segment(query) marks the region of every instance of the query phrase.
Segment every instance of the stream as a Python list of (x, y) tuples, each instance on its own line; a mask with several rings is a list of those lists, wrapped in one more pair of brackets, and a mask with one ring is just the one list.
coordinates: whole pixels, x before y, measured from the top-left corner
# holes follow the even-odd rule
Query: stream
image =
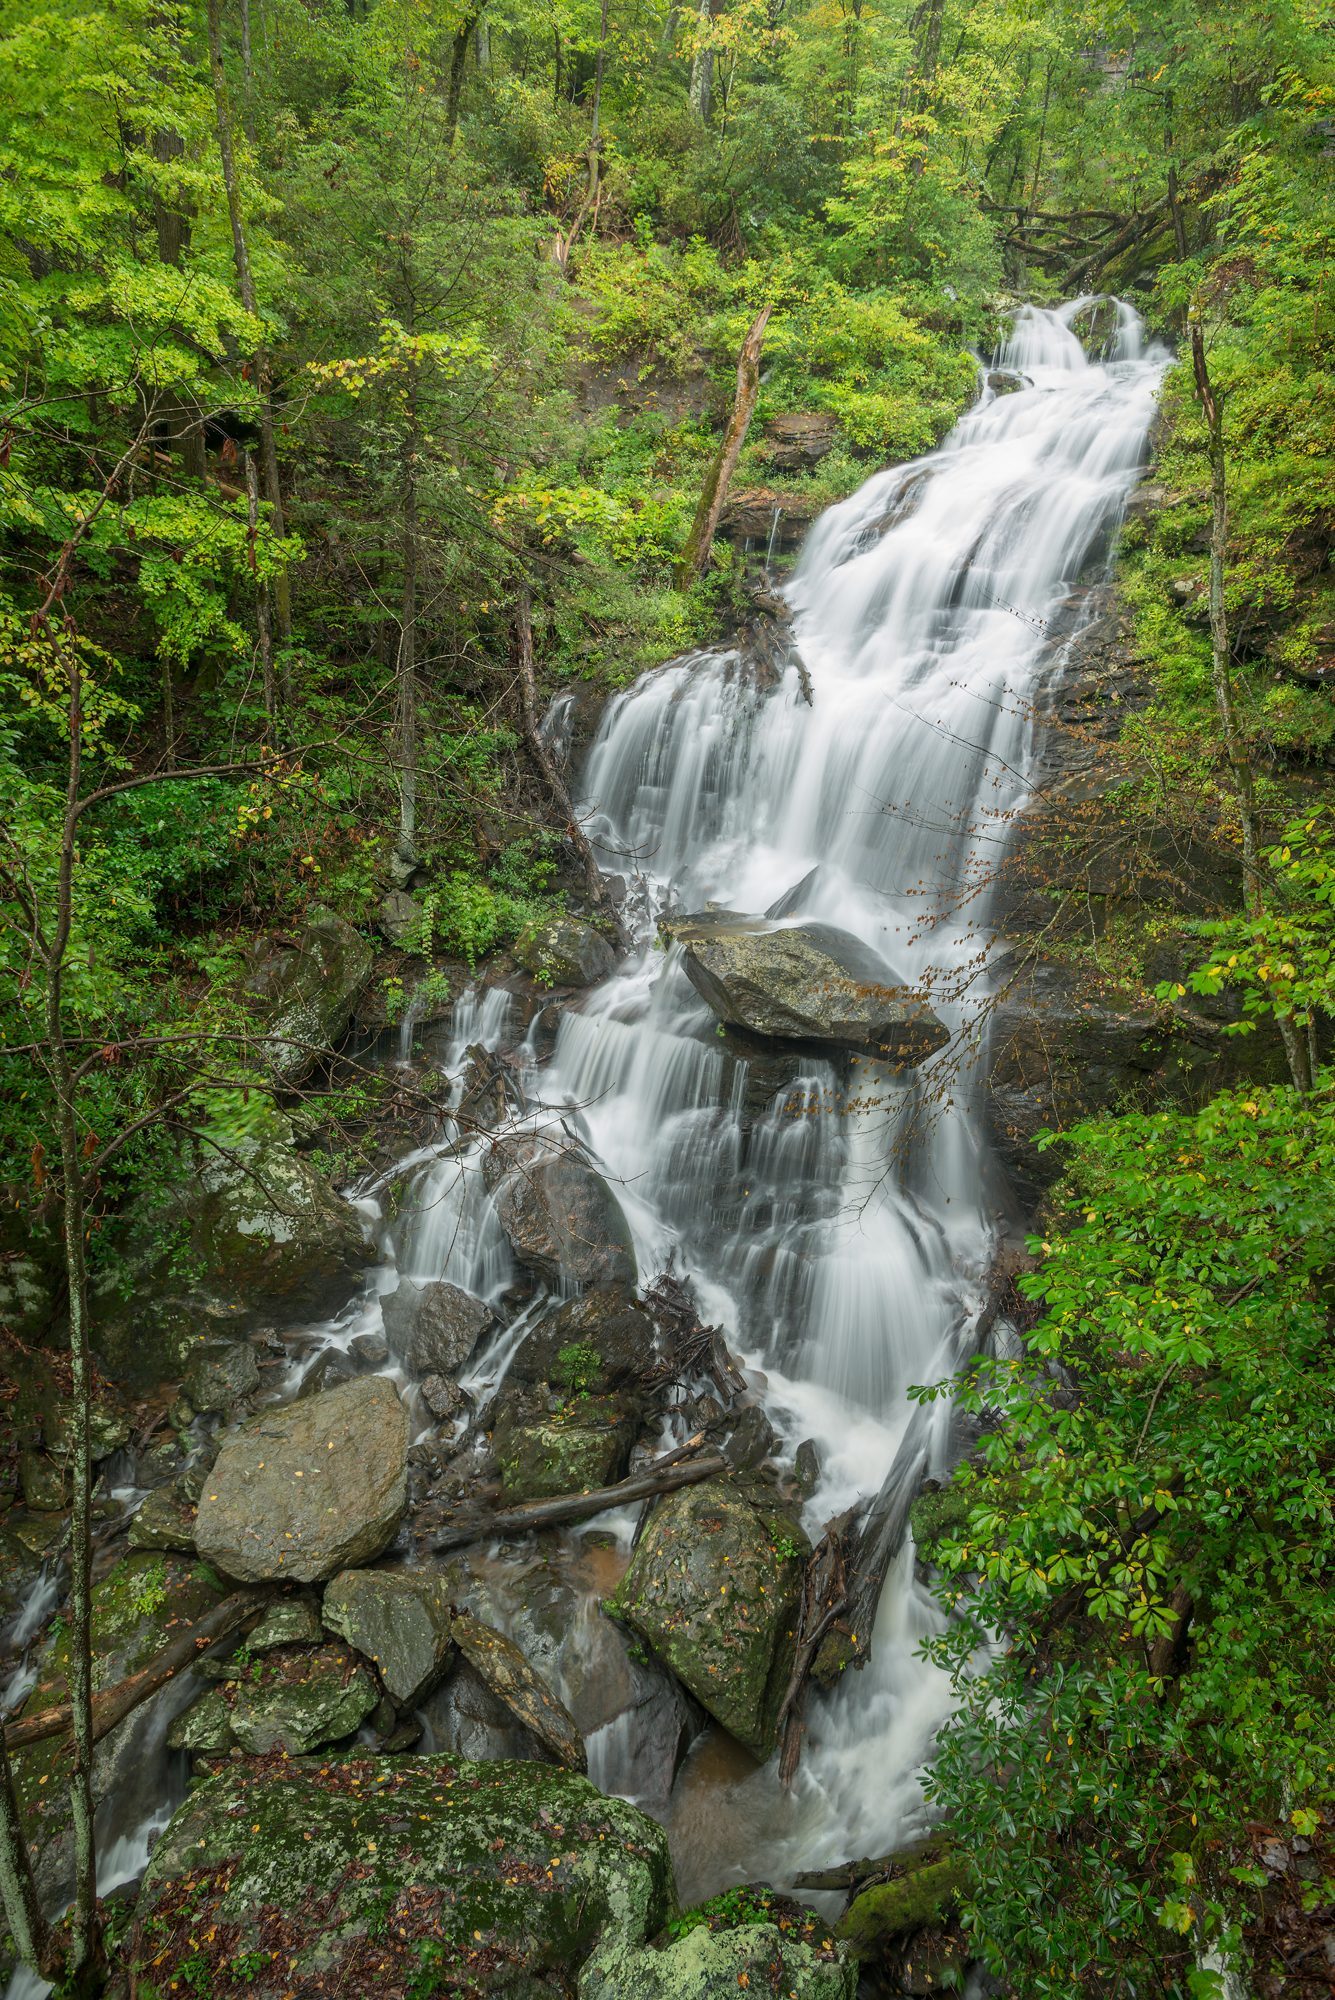
[[(1009, 826), (1030, 795), (1045, 690), (1060, 676), (1085, 585), (1105, 575), (1113, 538), (1143, 464), (1166, 357), (1127, 307), (1111, 307), (1104, 361), (1090, 361), (1072, 329), (1084, 300), (1056, 311), (1022, 308), (977, 402), (937, 452), (877, 475), (818, 519), (783, 590), (802, 667), (764, 673), (735, 650), (694, 654), (648, 674), (610, 702), (573, 790), (601, 864), (628, 885), (623, 912), (637, 942), (605, 981), (562, 1010), (553, 1051), (516, 1038), (504, 989), (467, 995), (436, 1060), (462, 1078), (470, 1047), (507, 1048), (525, 1102), (504, 1130), (562, 1128), (588, 1148), (629, 1218), (642, 1283), (670, 1266), (693, 1284), (702, 1318), (723, 1328), (790, 1459), (810, 1439), (820, 1471), (804, 1517), (814, 1541), (830, 1516), (878, 1491), (897, 1458), (909, 1478), (948, 1473), (953, 1451), (949, 1403), (918, 1407), (907, 1391), (946, 1376), (972, 1352), (996, 1245), (1021, 1222), (987, 1143), (980, 1101), (997, 964), (988, 921)], [(920, 1775), (949, 1709), (948, 1683), (918, 1652), (943, 1616), (916, 1571), (910, 1538), (888, 1572), (867, 1666), (809, 1704), (802, 1762), (790, 1793), (714, 1725), (699, 1734), (679, 1770), (664, 1756), (654, 1703), (624, 1704), (588, 1732), (590, 1773), (603, 1788), (635, 1798), (667, 1822), (683, 1902), (743, 1880), (789, 1881), (800, 1870), (888, 1851), (926, 1823)], [(916, 1070), (795, 1055), (777, 1086), (727, 1045), (657, 919), (710, 906), (782, 924), (815, 920), (850, 933), (886, 964), (885, 982), (925, 991), (952, 1039)], [(378, 1299), (400, 1276), (451, 1281), (499, 1302), (518, 1274), (469, 1145), (426, 1148), (393, 1170), (412, 1192), (392, 1221), (382, 1182), (357, 1192), (386, 1252), (363, 1297), (299, 1351), (283, 1387), (290, 1395), (317, 1353), (381, 1326)], [(628, 1557), (633, 1514), (560, 1539), (561, 1628), (543, 1668), (577, 1713), (613, 1630), (597, 1611)], [(476, 1565), (477, 1601), (496, 1625), (522, 1639), (531, 1555), (511, 1549)], [(161, 1754), (160, 1801), (142, 1827), (106, 1827), (108, 1871), (119, 1878), (184, 1785), (184, 1759)], [(484, 1409), (545, 1301), (540, 1298), (473, 1360), (461, 1381)], [(448, 1739), (451, 1718), (433, 1698), (422, 1748)]]

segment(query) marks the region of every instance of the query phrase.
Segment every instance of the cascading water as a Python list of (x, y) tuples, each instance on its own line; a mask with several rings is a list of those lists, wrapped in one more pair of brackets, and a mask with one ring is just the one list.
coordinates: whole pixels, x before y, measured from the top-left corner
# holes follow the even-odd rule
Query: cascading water
[[(972, 1084), (985, 1034), (989, 895), (1010, 820), (1027, 797), (1036, 704), (1060, 665), (1074, 592), (1105, 557), (1142, 463), (1165, 354), (1144, 348), (1137, 316), (1119, 305), (1101, 363), (1090, 362), (1072, 328), (1080, 301), (1056, 312), (1023, 308), (997, 365), (1023, 378), (1008, 394), (988, 391), (935, 455), (880, 474), (818, 521), (786, 591), (802, 660), (768, 688), (736, 653), (697, 654), (646, 676), (610, 706), (582, 779), (591, 835), (608, 869), (633, 875), (646, 943), (562, 1027), (553, 1063), (536, 1081), (617, 1182), (644, 1272), (675, 1258), (767, 1385), (768, 1412), (791, 1444), (814, 1438), (823, 1470), (812, 1525), (879, 1488), (910, 1423), (909, 1385), (941, 1378), (966, 1355), (1006, 1194), (986, 1149)], [(953, 1033), (950, 1046), (905, 1078), (865, 1065), (851, 1094), (816, 1060), (754, 1118), (745, 1116), (746, 1078), (718, 1045), (713, 1017), (686, 980), (677, 947), (664, 955), (646, 942), (657, 911), (709, 905), (784, 922), (817, 919), (852, 933), (886, 960), (891, 980), (924, 989)], [(939, 1616), (904, 1551), (886, 1581), (870, 1667), (813, 1713), (797, 1797), (782, 1802), (771, 1773), (747, 1779), (730, 1814), (715, 1795), (695, 1826), (676, 1826), (679, 1867), (701, 1884), (887, 1848), (923, 1810), (917, 1776), (948, 1706), (943, 1681), (916, 1653)], [(940, 1404), (923, 1447), (943, 1470), (949, 1412)]]
[[(505, 1123), (575, 1133), (616, 1186), (646, 1279), (674, 1260), (765, 1390), (768, 1413), (789, 1447), (813, 1439), (820, 1467), (809, 1526), (876, 1492), (897, 1465), (905, 1483), (948, 1462), (948, 1407), (918, 1413), (906, 1390), (945, 1375), (968, 1353), (1007, 1193), (989, 1155), (973, 1086), (986, 1040), (989, 894), (1011, 817), (1026, 799), (1037, 704), (1060, 667), (1081, 579), (1101, 566), (1141, 464), (1166, 355), (1143, 349), (1139, 320), (1119, 305), (1094, 364), (1071, 329), (1081, 301), (1056, 312), (1023, 308), (997, 365), (1022, 379), (1008, 394), (988, 389), (936, 454), (878, 475), (818, 521), (786, 590), (801, 658), (775, 681), (735, 652), (701, 653), (649, 674), (609, 706), (580, 784), (591, 833), (609, 871), (633, 878), (627, 913), (641, 940), (610, 978), (562, 1017), (553, 1058), (523, 1069), (527, 1107)], [(948, 1689), (918, 1650), (943, 1615), (917, 1581), (909, 1542), (887, 1572), (868, 1667), (812, 1705), (799, 1781), (791, 1795), (716, 1732), (687, 1759), (666, 1809), (684, 1898), (760, 1874), (779, 1884), (803, 1867), (889, 1849), (923, 1816), (919, 1776), (948, 1708)], [(817, 920), (851, 933), (887, 965), (886, 981), (921, 988), (952, 1033), (949, 1046), (908, 1074), (802, 1056), (777, 1086), (727, 1044), (684, 973), (680, 950), (654, 947), (657, 915), (712, 904), (779, 924)], [(478, 1166), (482, 1145), (448, 1125), (444, 1142), (400, 1161), (392, 1177), (414, 1181), (414, 1210), (385, 1236), (387, 1258), (350, 1311), (310, 1332), (283, 1388), (293, 1394), (318, 1355), (379, 1326), (379, 1297), (402, 1277), (453, 1282), (500, 1302), (517, 1270)], [(600, 1709), (587, 1692), (593, 1662), (614, 1681), (628, 1663), (600, 1643), (598, 1546), (569, 1555), (577, 1613), (563, 1623), (549, 1663), (557, 1691), (575, 1706), (588, 1697), (590, 1767), (601, 1781), (662, 1810), (679, 1724), (655, 1715), (642, 1687)], [(504, 1043), (509, 996), (499, 989), (460, 1001), (441, 1064), (462, 1092), (472, 1046)], [(174, 1795), (163, 1790), (149, 1816), (138, 1793), (107, 1833), (107, 1879), (136, 1874)], [(538, 1299), (471, 1362), (462, 1385), (485, 1405), (544, 1302)], [(526, 1613), (506, 1585), (525, 1565), (498, 1558), (487, 1592), (487, 1615), (519, 1634)], [(8, 1636), (17, 1653), (50, 1608), (43, 1598)], [(547, 719), (558, 754), (572, 721), (568, 700)], [(625, 1548), (633, 1523), (629, 1510), (599, 1522)], [(145, 1786), (163, 1765), (160, 1748), (144, 1759)], [(358, 1203), (379, 1224), (377, 1184)], [(20, 1974), (11, 1995), (45, 1990)]]

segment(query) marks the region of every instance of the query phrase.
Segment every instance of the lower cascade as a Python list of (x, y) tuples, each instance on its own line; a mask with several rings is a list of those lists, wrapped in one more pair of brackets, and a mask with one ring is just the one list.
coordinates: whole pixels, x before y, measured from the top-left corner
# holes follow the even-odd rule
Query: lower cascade
[[(965, 1446), (946, 1399), (915, 1400), (976, 1352), (998, 1247), (1020, 1220), (983, 1117), (990, 1007), (1004, 972), (991, 930), (1010, 827), (1031, 796), (1044, 713), (1142, 467), (1166, 357), (1123, 306), (1097, 360), (1080, 343), (1081, 300), (1055, 311), (1024, 307), (973, 408), (932, 455), (879, 473), (817, 520), (783, 592), (789, 622), (764, 663), (740, 649), (695, 653), (647, 674), (611, 702), (571, 791), (630, 941), (595, 985), (517, 1025), (513, 991), (496, 984), (460, 998), (438, 1060), (451, 1082), (444, 1132), (353, 1192), (379, 1250), (353, 1305), (292, 1340), (268, 1430), (230, 1435), (197, 1489), (143, 1506), (136, 1551), (164, 1550), (172, 1589), (185, 1549), (242, 1582), (293, 1584), (267, 1644), (311, 1648), (281, 1687), (188, 1674), (137, 1721), (99, 1816), (104, 1889), (147, 1873), (134, 1953), (190, 1928), (177, 1879), (197, 1868), (261, 1901), (326, 1894), (328, 1855), (340, 1855), (339, 1921), (362, 1923), (380, 1893), (354, 1793), (304, 1763), (276, 1787), (248, 1765), (222, 1766), (187, 1801), (184, 1752), (315, 1750), (334, 1741), (417, 1751), (385, 1785), (421, 1825), (414, 1892), (442, 1899), (465, 1869), (481, 1916), (528, 1871), (548, 1888), (549, 1956), (588, 1951), (581, 2000), (660, 1991), (638, 1956), (673, 1904), (760, 1879), (780, 1890), (850, 1857), (883, 1855), (931, 1830), (921, 1778), (951, 1707), (948, 1681), (920, 1652), (946, 1616), (918, 1575), (905, 1513), (925, 1477), (944, 1479)], [(507, 1508), (603, 1487), (713, 1433), (699, 1346), (678, 1402), (641, 1394), (662, 1291), (723, 1335), (713, 1366), (734, 1373), (753, 1432), (714, 1479), (522, 1539), (436, 1540), (494, 1455)], [(875, 1500), (896, 1531), (845, 1672), (809, 1694), (796, 1769), (779, 1774), (783, 1644), (798, 1614), (803, 1558), (835, 1518)], [(674, 1945), (683, 1959), (709, 1950), (718, 1992), (749, 1983), (752, 1945), (744, 1933)], [(819, 1924), (799, 1953), (808, 2000), (852, 1991)], [(587, 1878), (550, 1850), (575, 1821), (606, 1850)], [(424, 1468), (442, 1437), (441, 1511), (420, 1513)], [(249, 1378), (195, 1388), (199, 1408), (225, 1410)], [(466, 1852), (448, 1810), (467, 1790), (475, 1823)], [(325, 1846), (283, 1852), (311, 1817)], [(66, 1888), (59, 1856), (40, 1885), (54, 1905)], [(252, 1814), (278, 1861), (239, 1839)], [(11, 1996), (48, 1990), (20, 1971)]]

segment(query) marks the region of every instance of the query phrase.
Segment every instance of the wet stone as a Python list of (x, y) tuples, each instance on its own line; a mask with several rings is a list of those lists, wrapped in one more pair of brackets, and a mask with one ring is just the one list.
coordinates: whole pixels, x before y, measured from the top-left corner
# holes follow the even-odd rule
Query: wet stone
[(196, 1507), (183, 1493), (179, 1482), (174, 1482), (149, 1494), (131, 1520), (127, 1537), (130, 1549), (148, 1549), (194, 1551)]
[(250, 1653), (258, 1653), (281, 1646), (319, 1644), (323, 1634), (319, 1612), (312, 1598), (303, 1596), (284, 1599), (270, 1607), (245, 1643)]
[(256, 1756), (280, 1750), (294, 1756), (349, 1737), (381, 1699), (372, 1675), (342, 1647), (327, 1646), (312, 1654), (288, 1656), (281, 1665), (264, 1664), (258, 1677), (233, 1684), (231, 1727), (237, 1746)]
[(403, 1707), (413, 1707), (442, 1675), (452, 1658), (450, 1594), (440, 1573), (424, 1571), (350, 1570), (334, 1578), (325, 1590), (322, 1614), (326, 1627), (340, 1635), (360, 1653), (373, 1662), (388, 1693)]
[(446, 1280), (422, 1286), (404, 1280), (393, 1293), (384, 1295), (380, 1302), (388, 1343), (414, 1374), (454, 1374), (465, 1365), (478, 1343), (494, 1324), (490, 1309), (478, 1298)]
[(260, 1377), (254, 1350), (250, 1343), (209, 1340), (196, 1347), (188, 1357), (183, 1385), (185, 1393), (197, 1411), (229, 1411), (234, 1404), (259, 1387)]
[(498, 1420), (492, 1439), (507, 1499), (516, 1501), (590, 1490), (612, 1484), (624, 1471), (638, 1427), (638, 1412), (622, 1398), (576, 1395), (548, 1416), (522, 1424)]
[(302, 1380), (297, 1392), (299, 1398), (313, 1396), (352, 1380), (356, 1371), (350, 1358), (340, 1349), (330, 1347), (320, 1353)]
[(442, 1375), (432, 1374), (425, 1378), (421, 1386), (423, 1400), (431, 1414), (439, 1421), (454, 1421), (466, 1414), (472, 1401), (457, 1383)]
[(201, 1498), (195, 1535), (200, 1554), (239, 1581), (318, 1581), (376, 1557), (394, 1537), (406, 1505), (407, 1414), (391, 1382), (373, 1375), (252, 1418), (224, 1443)]
[(348, 1343), (348, 1352), (358, 1367), (370, 1370), (382, 1368), (388, 1363), (390, 1356), (388, 1340), (383, 1333), (368, 1332), (354, 1336)]

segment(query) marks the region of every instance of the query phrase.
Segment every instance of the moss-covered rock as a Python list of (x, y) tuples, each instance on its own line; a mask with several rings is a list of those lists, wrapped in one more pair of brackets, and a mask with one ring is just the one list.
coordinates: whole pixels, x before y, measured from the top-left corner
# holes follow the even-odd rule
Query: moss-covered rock
[(515, 1501), (584, 1491), (611, 1484), (624, 1469), (638, 1426), (638, 1414), (620, 1398), (576, 1395), (561, 1409), (524, 1423), (503, 1418), (497, 1425), (492, 1440), (507, 1498)]
[(259, 939), (250, 955), (244, 991), (266, 1030), (266, 1056), (271, 1065), (288, 1082), (298, 1081), (345, 1032), (375, 958), (371, 946), (345, 921), (329, 910), (312, 909), (295, 938), (287, 934)]
[(196, 1523), (196, 1543), (200, 1553), (229, 1575), (244, 1581), (318, 1581), (371, 1560), (391, 1541), (406, 1506), (408, 1419), (395, 1387), (385, 1377), (363, 1377), (282, 1409), (262, 1411), (226, 1440), (201, 1494)]
[(342, 1646), (328, 1645), (310, 1653), (280, 1653), (266, 1658), (244, 1679), (228, 1683), (223, 1693), (230, 1702), (232, 1735), (241, 1749), (259, 1755), (279, 1750), (295, 1756), (350, 1737), (375, 1707), (381, 1696), (369, 1671)]
[(558, 915), (532, 923), (521, 932), (513, 947), (513, 957), (542, 986), (587, 987), (607, 977), (615, 967), (615, 956), (606, 939), (588, 923), (571, 915)]
[(637, 1303), (628, 1285), (605, 1287), (566, 1302), (556, 1314), (540, 1323), (522, 1342), (511, 1364), (510, 1376), (521, 1382), (544, 1382), (567, 1394), (586, 1392), (602, 1393), (642, 1380), (655, 1360), (655, 1329), (649, 1314)]
[(725, 1476), (673, 1494), (655, 1508), (610, 1608), (633, 1626), (715, 1719), (760, 1758), (774, 1750), (777, 1709), (791, 1669), (795, 1619), (808, 1543), (799, 1525), (776, 1506), (768, 1508), (739, 1482)]
[(777, 1924), (762, 1923), (721, 1931), (698, 1926), (664, 1949), (611, 1944), (595, 1952), (580, 1973), (578, 2000), (723, 2000), (748, 1989), (757, 1994), (780, 1994), (787, 2000), (853, 2000), (857, 1984), (857, 1965), (837, 1949), (827, 1953), (784, 1932)]
[(318, 1644), (322, 1637), (321, 1615), (314, 1600), (305, 1595), (282, 1599), (271, 1606), (249, 1636), (246, 1646), (253, 1655), (285, 1645)]
[(920, 1493), (910, 1507), (909, 1522), (919, 1556), (926, 1562), (934, 1561), (937, 1544), (960, 1535), (967, 1524), (969, 1513), (969, 1502), (962, 1490), (950, 1485), (943, 1487), (933, 1487)]
[(947, 1854), (939, 1859), (930, 1860), (889, 1881), (878, 1883), (861, 1890), (837, 1925), (838, 1934), (860, 1961), (876, 1957), (911, 1935), (929, 1926), (939, 1926), (952, 1914), (954, 1903), (967, 1882), (967, 1866), (959, 1855)]
[(200, 1342), (188, 1356), (183, 1385), (186, 1394), (197, 1411), (228, 1411), (238, 1401), (259, 1387), (260, 1377), (255, 1352), (249, 1342), (208, 1339)]
[(127, 1537), (128, 1546), (134, 1550), (194, 1551), (196, 1507), (185, 1495), (177, 1481), (148, 1494), (131, 1520)]
[[(225, 1584), (207, 1564), (173, 1555), (141, 1552), (128, 1555), (95, 1584), (92, 1598), (93, 1690), (106, 1689), (146, 1666), (178, 1632), (212, 1608), (225, 1593)], [(51, 1738), (15, 1752), (13, 1760), (16, 1789), (26, 1833), (39, 1854), (38, 1881), (45, 1897), (57, 1907), (71, 1887), (72, 1843), (68, 1821), (67, 1748), (61, 1738)], [(113, 1795), (129, 1798), (140, 1767), (139, 1744), (155, 1728), (155, 1717), (180, 1699), (174, 1682), (115, 1728), (95, 1747), (92, 1784), (96, 1802)], [(34, 1714), (68, 1700), (69, 1639), (64, 1620), (55, 1622), (38, 1658), (38, 1680), (21, 1713)]]
[(452, 1992), (543, 2000), (569, 1994), (582, 1963), (599, 1944), (638, 1944), (658, 1930), (667, 1916), (672, 1884), (666, 1839), (660, 1827), (625, 1802), (603, 1798), (587, 1781), (545, 1765), (468, 1765), (442, 1757), (286, 1762), (279, 1773), (263, 1767), (225, 1771), (197, 1788), (162, 1834), (145, 1875), (126, 1958), (133, 2000), (161, 2000), (184, 1987), (267, 2000), (296, 1993)]
[(436, 1572), (353, 1569), (336, 1576), (326, 1588), (323, 1603), (324, 1624), (373, 1662), (388, 1693), (402, 1706), (413, 1707), (445, 1671), (454, 1651), (451, 1635), (450, 1593), (442, 1576)]

